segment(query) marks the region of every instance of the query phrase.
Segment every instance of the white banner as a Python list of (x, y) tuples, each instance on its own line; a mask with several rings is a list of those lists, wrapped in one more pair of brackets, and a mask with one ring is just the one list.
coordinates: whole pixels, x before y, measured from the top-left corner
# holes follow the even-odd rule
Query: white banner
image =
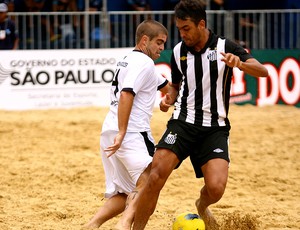
[(0, 109), (13, 110), (64, 108), (94, 106), (109, 106), (109, 91), (115, 68), (116, 61), (130, 51), (133, 48), (122, 48), (120, 49), (67, 50), (40, 50), (18, 51), (0, 51)]

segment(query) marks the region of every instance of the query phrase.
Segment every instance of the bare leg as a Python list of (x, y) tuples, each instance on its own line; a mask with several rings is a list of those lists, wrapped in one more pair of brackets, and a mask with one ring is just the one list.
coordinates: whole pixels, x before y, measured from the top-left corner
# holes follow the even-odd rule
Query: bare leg
[(107, 200), (105, 203), (98, 211), (94, 216), (84, 227), (87, 229), (92, 229), (99, 228), (103, 223), (121, 213), (124, 212), (127, 195), (122, 193), (123, 194), (117, 194)]
[(126, 203), (126, 206), (122, 216), (119, 220), (115, 228), (119, 230), (130, 230), (131, 228), (132, 222), (133, 224), (135, 206), (134, 204), (134, 200), (136, 197), (137, 191), (134, 191), (128, 195)]
[(116, 226), (117, 229), (122, 230), (130, 230), (132, 226), (134, 219), (135, 211), (137, 207), (137, 199), (139, 195), (139, 191), (144, 187), (148, 179), (150, 173), (151, 165), (150, 163), (147, 168), (145, 170), (140, 176), (137, 182), (136, 189), (136, 190), (129, 194), (127, 198), (125, 211), (124, 212), (122, 216)]
[(201, 191), (201, 193), (200, 198), (196, 200), (195, 204), (197, 208), (198, 214), (200, 215), (204, 222), (207, 230), (218, 230), (219, 228), (219, 226), (215, 218), (210, 211), (208, 207), (209, 205), (206, 204), (206, 200), (207, 198), (203, 193), (202, 191), (205, 189), (205, 186), (204, 186)]
[(220, 228), (216, 220), (208, 208), (208, 206), (217, 202), (220, 200), (224, 193), (227, 181), (228, 173), (228, 162), (222, 159), (214, 159), (207, 162), (202, 168), (204, 176), (205, 184), (201, 190), (200, 194), (200, 198), (196, 200), (196, 205), (198, 213), (203, 219), (208, 230), (216, 230)]
[(150, 217), (153, 213), (155, 209), (160, 192), (169, 176), (175, 167), (179, 162), (177, 156), (169, 150), (163, 149), (158, 149), (155, 154), (153, 159), (152, 166), (148, 181), (144, 187), (140, 192), (137, 201), (137, 207), (134, 218), (133, 230), (140, 230), (144, 229)]

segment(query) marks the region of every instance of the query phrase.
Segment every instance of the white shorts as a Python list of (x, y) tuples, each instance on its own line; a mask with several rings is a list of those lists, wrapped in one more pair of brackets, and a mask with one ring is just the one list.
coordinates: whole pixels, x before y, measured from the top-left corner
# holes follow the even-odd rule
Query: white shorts
[[(145, 139), (141, 133), (126, 133), (123, 141), (121, 146), (116, 153), (111, 156), (107, 159), (107, 154), (104, 149), (113, 144), (115, 136), (117, 135), (117, 131), (105, 131), (101, 133), (100, 140), (100, 150), (102, 158), (103, 165), (105, 173), (106, 187), (105, 197), (108, 198), (118, 193), (123, 193), (128, 194), (134, 190), (136, 186), (136, 183), (142, 173), (152, 161), (152, 158), (149, 154), (146, 144)], [(147, 136), (152, 145), (154, 146), (154, 140), (150, 132), (148, 132)]]

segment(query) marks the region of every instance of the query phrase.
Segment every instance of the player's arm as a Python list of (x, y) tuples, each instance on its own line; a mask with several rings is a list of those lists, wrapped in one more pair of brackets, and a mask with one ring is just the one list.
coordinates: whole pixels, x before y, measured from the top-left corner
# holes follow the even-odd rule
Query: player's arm
[(175, 103), (178, 93), (179, 88), (179, 84), (175, 84), (170, 82), (163, 88), (166, 88), (167, 92), (165, 93), (165, 97), (161, 100), (160, 105), (160, 110), (164, 112), (167, 112), (170, 107)]
[(171, 66), (171, 74), (172, 82), (169, 82), (168, 85), (168, 91), (163, 99), (161, 100), (160, 105), (160, 110), (164, 112), (167, 112), (170, 107), (174, 104), (178, 95), (179, 90), (179, 86), (182, 79), (182, 74), (180, 70), (178, 68), (175, 58), (174, 53), (172, 53), (170, 62)]
[(134, 97), (134, 93), (130, 91), (121, 91), (119, 103), (118, 108), (118, 119), (119, 133), (124, 136), (125, 136), (126, 133), (129, 120), (129, 118), (133, 104)]
[(267, 77), (268, 75), (268, 70), (259, 62), (254, 58), (249, 58), (251, 59), (248, 59), (244, 62), (240, 61), (239, 67), (238, 68), (242, 71), (252, 76), (257, 77)]
[(118, 106), (118, 123), (119, 131), (114, 140), (114, 144), (110, 146), (106, 149), (104, 150), (110, 152), (107, 156), (109, 157), (112, 155), (119, 149), (126, 134), (127, 129), (130, 115), (133, 103), (134, 97), (134, 96), (133, 92), (129, 91), (121, 91), (120, 96), (120, 98)]
[(223, 55), (223, 57), (221, 60), (225, 62), (227, 66), (232, 67), (230, 68), (236, 67), (247, 74), (248, 74), (255, 77), (266, 77), (268, 76), (268, 72), (266, 68), (259, 62), (254, 58), (250, 58), (245, 61), (244, 62), (240, 60), (239, 56), (235, 55), (231, 53), (227, 53), (221, 52), (221, 55)]

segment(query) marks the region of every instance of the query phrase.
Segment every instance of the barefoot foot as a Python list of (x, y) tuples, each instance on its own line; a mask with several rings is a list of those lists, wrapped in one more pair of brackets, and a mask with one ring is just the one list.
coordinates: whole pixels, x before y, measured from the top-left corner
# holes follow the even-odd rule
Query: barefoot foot
[(94, 225), (87, 223), (89, 224), (87, 224), (83, 226), (82, 226), (81, 230), (87, 230), (96, 229), (100, 228), (96, 225)]
[(203, 220), (205, 224), (206, 228), (204, 229), (209, 230), (219, 230), (220, 228), (220, 227), (215, 218), (208, 208), (204, 208), (200, 206), (200, 199), (197, 199), (195, 205), (196, 203), (197, 210), (199, 215)]

